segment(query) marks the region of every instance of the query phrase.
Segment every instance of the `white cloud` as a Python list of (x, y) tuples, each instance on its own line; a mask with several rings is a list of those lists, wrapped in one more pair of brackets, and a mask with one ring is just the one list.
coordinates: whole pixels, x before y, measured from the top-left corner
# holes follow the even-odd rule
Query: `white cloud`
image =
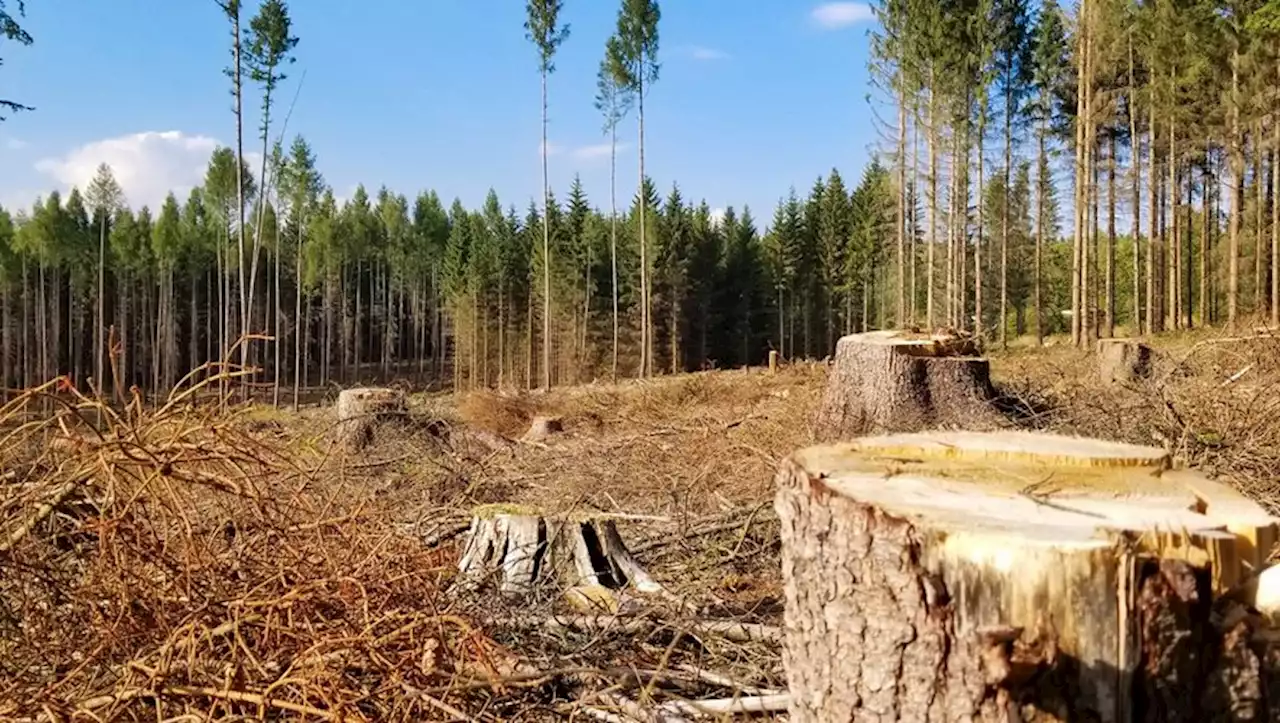
[[(45, 158), (35, 164), (36, 170), (55, 179), (67, 188), (77, 186), (83, 189), (89, 185), (100, 163), (105, 163), (110, 166), (130, 205), (134, 207), (148, 205), (154, 209), (159, 207), (170, 190), (183, 198), (192, 188), (201, 184), (211, 154), (221, 144), (212, 137), (173, 131), (148, 131), (92, 142), (73, 149), (61, 157)], [(245, 161), (256, 175), (260, 154), (246, 154)]]
[(719, 207), (711, 209), (710, 218), (712, 226), (718, 228), (723, 222), (726, 210), (724, 208)]
[[(576, 148), (571, 151), (571, 157), (580, 161), (587, 161), (608, 158), (611, 152), (612, 148), (610, 143), (599, 143)], [(626, 143), (618, 143), (615, 149), (619, 152), (623, 151), (629, 145)]]
[(7, 150), (16, 151), (24, 150), (29, 147), (29, 143), (20, 139), (12, 137), (7, 137), (4, 144)]
[(815, 7), (810, 14), (811, 19), (823, 28), (832, 30), (845, 28), (860, 22), (874, 20), (874, 13), (869, 5), (861, 2), (829, 2)]
[(709, 61), (726, 60), (730, 57), (728, 53), (714, 48), (699, 46), (695, 46), (689, 50), (694, 60), (705, 61)]

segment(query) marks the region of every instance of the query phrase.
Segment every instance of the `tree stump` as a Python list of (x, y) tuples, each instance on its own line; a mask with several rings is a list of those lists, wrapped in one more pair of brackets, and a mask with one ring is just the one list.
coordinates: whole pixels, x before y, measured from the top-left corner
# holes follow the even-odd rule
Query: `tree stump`
[(561, 417), (547, 416), (536, 416), (531, 422), (530, 426), (521, 439), (525, 441), (542, 441), (553, 435), (563, 431), (563, 423)]
[(338, 420), (336, 431), (338, 441), (353, 450), (360, 450), (370, 443), (377, 428), (388, 421), (403, 420), (407, 414), (407, 405), (404, 393), (398, 390), (382, 388), (355, 388), (341, 391), (336, 402), (336, 413)]
[(979, 356), (977, 345), (969, 336), (929, 335), (904, 331), (876, 331), (841, 337), (814, 427), (819, 441), (840, 441), (871, 433), (915, 431), (939, 427), (956, 427), (981, 430), (996, 429), (1006, 425), (1001, 414), (990, 404), (996, 395), (990, 380), (988, 360)]
[(489, 505), (474, 510), (465, 548), (458, 564), (463, 586), (472, 590), (493, 581), (501, 593), (526, 596), (540, 583), (559, 584), (562, 589), (574, 591), (575, 599), (601, 602), (608, 606), (614, 598), (608, 591), (617, 591), (629, 586), (642, 593), (657, 593), (663, 590), (634, 559), (622, 539), (613, 520), (603, 516), (546, 516), (531, 508), (509, 505)]
[[(1190, 471), (1173, 469), (1160, 449), (1043, 434), (1010, 432), (933, 432), (875, 437), (801, 450), (781, 463), (775, 506), (781, 521), (785, 606), (784, 661), (793, 698), (792, 723), (863, 721), (1170, 721), (1267, 720), (1264, 704), (1280, 705), (1280, 690), (1267, 690), (1266, 652), (1252, 636), (1256, 621), (1243, 614), (1221, 621), (1229, 596), (1249, 570), (1261, 567), (1277, 537), (1276, 520), (1233, 490)], [(1256, 717), (1227, 717), (1226, 711), (1263, 711)]]
[(1132, 339), (1116, 338), (1098, 340), (1096, 348), (1100, 375), (1103, 382), (1108, 384), (1130, 383), (1150, 376), (1152, 351), (1149, 345)]

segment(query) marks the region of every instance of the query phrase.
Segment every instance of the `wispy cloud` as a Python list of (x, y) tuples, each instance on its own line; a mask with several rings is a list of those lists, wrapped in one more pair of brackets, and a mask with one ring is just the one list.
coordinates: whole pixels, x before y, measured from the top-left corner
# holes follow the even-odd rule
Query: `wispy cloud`
[(874, 19), (874, 13), (869, 5), (861, 2), (830, 2), (819, 5), (811, 10), (810, 17), (816, 24), (825, 29), (832, 30), (845, 28), (861, 22), (869, 21)]
[(539, 142), (538, 153), (540, 158), (543, 155), (545, 150), (545, 155), (552, 156), (560, 154), (564, 149), (563, 147), (551, 141), (548, 141), (544, 144)]
[(13, 151), (18, 151), (23, 150), (29, 147), (29, 143), (20, 139), (12, 137), (9, 137), (5, 139), (4, 145), (6, 149)]
[(699, 61), (716, 61), (729, 59), (730, 55), (726, 52), (718, 49), (702, 46), (693, 46), (689, 51), (692, 58)]
[[(571, 151), (571, 157), (577, 160), (586, 161), (608, 158), (613, 148), (610, 143), (600, 143), (577, 147)], [(620, 152), (629, 146), (627, 143), (617, 143), (616, 150)]]

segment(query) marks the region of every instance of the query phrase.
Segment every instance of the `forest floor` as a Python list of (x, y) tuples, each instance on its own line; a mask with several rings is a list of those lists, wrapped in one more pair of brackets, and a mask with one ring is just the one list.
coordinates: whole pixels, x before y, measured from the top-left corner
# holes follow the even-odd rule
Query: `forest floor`
[[(777, 529), (771, 506), (774, 472), (781, 458), (812, 441), (811, 421), (827, 374), (824, 364), (798, 363), (771, 375), (759, 367), (514, 394), (414, 395), (410, 401), (412, 423), (378, 430), (372, 445), (355, 454), (332, 442), (332, 409), (241, 408), (228, 415), (183, 404), (115, 413), (84, 400), (0, 440), (0, 718), (57, 721), (88, 712), (99, 720), (200, 720), (268, 714), (334, 720), (547, 720), (586, 715), (604, 720), (630, 708), (688, 712), (688, 700), (759, 698), (786, 687), (773, 633), (782, 620)], [(1207, 331), (1160, 338), (1150, 379), (1127, 385), (1103, 385), (1091, 354), (1058, 342), (1042, 349), (1021, 340), (1006, 351), (990, 350), (993, 376), (1001, 391), (1036, 412), (1020, 423), (1034, 428), (1170, 447), (1185, 462), (1219, 475), (1280, 512), (1280, 337)], [(638, 562), (682, 604), (659, 604), (626, 620), (574, 625), (558, 596), (541, 592), (516, 601), (459, 592), (454, 586), (462, 532), (474, 507), (489, 503), (518, 503), (552, 514), (611, 514)], [(536, 442), (519, 438), (536, 415), (560, 417), (564, 431)], [(697, 627), (708, 620), (756, 625), (751, 635), (719, 634)], [(79, 420), (101, 413), (108, 418), (101, 438)]]

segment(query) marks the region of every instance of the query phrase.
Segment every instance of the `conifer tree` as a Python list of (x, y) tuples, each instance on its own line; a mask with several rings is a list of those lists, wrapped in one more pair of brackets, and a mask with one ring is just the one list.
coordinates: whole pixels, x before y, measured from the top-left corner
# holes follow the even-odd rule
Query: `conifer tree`
[[(636, 100), (638, 112), (638, 169), (639, 184), (642, 188), (647, 178), (645, 167), (644, 105), (647, 89), (657, 81), (660, 68), (658, 60), (660, 10), (656, 0), (623, 0), (618, 16), (616, 35), (619, 43), (611, 49), (610, 66), (619, 85), (629, 91)], [(639, 376), (646, 377), (653, 373), (653, 357), (651, 283), (650, 279), (651, 265), (648, 252), (645, 205), (647, 194), (640, 192), (641, 205), (638, 228), (640, 277), (641, 339)]]
[[(558, 48), (569, 35), (569, 24), (559, 25), (559, 14), (563, 5), (562, 0), (528, 0), (525, 28), (528, 37), (534, 44), (538, 52), (542, 91), (542, 143), (541, 148), (542, 164), (544, 215), (542, 247), (543, 257), (549, 261), (550, 255), (549, 201), (550, 191), (548, 175), (547, 114), (547, 78), (555, 69), (553, 58)], [(551, 298), (550, 263), (543, 263), (543, 388), (549, 388), (551, 383), (551, 340)]]
[(620, 78), (625, 77), (624, 71), (619, 65), (622, 61), (620, 41), (616, 34), (609, 37), (597, 76), (597, 93), (594, 107), (604, 115), (604, 129), (610, 140), (610, 252), (613, 337), (612, 342), (612, 377), (617, 379), (619, 355), (619, 312), (617, 234), (616, 178), (617, 126), (629, 111), (634, 95), (620, 83)]
[(106, 272), (106, 253), (109, 222), (124, 203), (123, 193), (110, 167), (103, 162), (98, 167), (94, 177), (86, 192), (86, 199), (94, 214), (99, 231), (97, 287), (97, 302), (95, 328), (94, 380), (98, 390), (105, 390), (107, 386), (105, 361), (106, 329), (105, 302)]

